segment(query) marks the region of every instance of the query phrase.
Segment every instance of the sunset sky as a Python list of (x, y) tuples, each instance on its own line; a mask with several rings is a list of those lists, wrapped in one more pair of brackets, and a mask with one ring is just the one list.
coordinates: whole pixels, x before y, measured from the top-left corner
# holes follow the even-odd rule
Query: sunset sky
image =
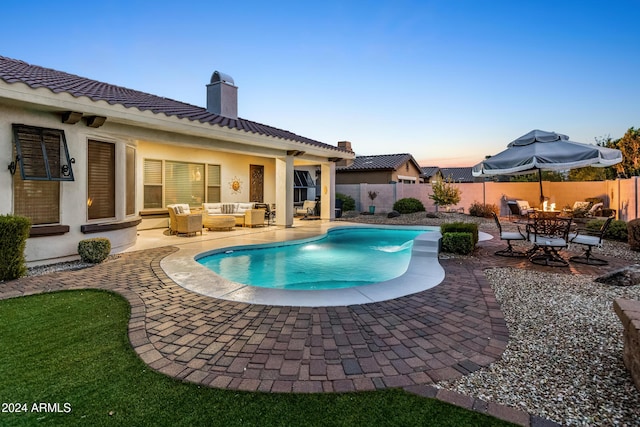
[(399, 1), (184, 1), (119, 1), (83, 2), (26, 0), (4, 4), (0, 38), (0, 55), (201, 106), (206, 106), (206, 85), (215, 69), (232, 76), (238, 88), (240, 117), (287, 130), (329, 144), (348, 139), (358, 155), (411, 153), (422, 166), (470, 166), (504, 149), (509, 142), (534, 129), (560, 132), (579, 142), (590, 143), (601, 137), (620, 138), (629, 127), (640, 127), (640, 25), (640, 0), (589, 1), (479, 1), (475, 0)]

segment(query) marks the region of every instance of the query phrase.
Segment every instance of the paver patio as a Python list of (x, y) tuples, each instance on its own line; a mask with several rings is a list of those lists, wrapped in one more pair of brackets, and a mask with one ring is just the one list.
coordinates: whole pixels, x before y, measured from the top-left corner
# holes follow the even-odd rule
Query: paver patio
[[(175, 284), (161, 269), (159, 260), (178, 249), (171, 246), (122, 254), (119, 258), (84, 270), (61, 272), (11, 281), (0, 285), (0, 299), (66, 289), (98, 288), (114, 291), (126, 297), (131, 305), (129, 335), (133, 348), (150, 367), (170, 376), (214, 387), (252, 391), (285, 392), (343, 392), (400, 387), (427, 396), (436, 396), (472, 408), (479, 403), (473, 399), (459, 402), (460, 398), (429, 386), (435, 382), (465, 375), (499, 359), (510, 336), (498, 304), (482, 270), (492, 266), (510, 266), (576, 274), (598, 274), (629, 263), (622, 260), (610, 260), (611, 265), (605, 267), (579, 266), (579, 270), (535, 266), (525, 260), (497, 257), (492, 254), (502, 242), (494, 240), (481, 243), (478, 257), (440, 260), (446, 272), (445, 280), (435, 288), (389, 301), (361, 305), (330, 307), (297, 307), (254, 305), (211, 298), (190, 292)], [(520, 420), (523, 414), (513, 409), (511, 419)], [(485, 404), (499, 412), (510, 410)]]

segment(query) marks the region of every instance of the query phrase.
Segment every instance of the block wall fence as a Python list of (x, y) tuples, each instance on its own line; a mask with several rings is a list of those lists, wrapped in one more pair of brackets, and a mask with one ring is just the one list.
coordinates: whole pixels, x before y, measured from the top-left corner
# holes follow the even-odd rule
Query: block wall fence
[[(586, 182), (542, 182), (543, 192), (549, 203), (555, 203), (557, 210), (567, 206), (572, 206), (574, 202), (596, 197), (603, 199), (605, 207), (616, 210), (618, 219), (626, 221), (638, 218), (640, 214), (640, 190), (637, 176), (627, 179)], [(403, 198), (412, 197), (421, 201), (428, 212), (436, 212), (436, 207), (429, 197), (432, 193), (431, 183), (419, 184), (410, 184), (396, 183), (394, 184), (344, 184), (336, 185), (335, 191), (353, 197), (357, 211), (367, 211), (370, 205), (376, 206), (376, 213), (386, 213), (392, 210), (394, 202)], [(493, 204), (499, 207), (503, 217), (508, 215), (507, 200), (519, 199), (528, 201), (531, 206), (536, 207), (540, 206), (540, 184), (536, 182), (480, 182), (478, 183), (461, 183), (453, 184), (461, 190), (461, 200), (456, 207), (463, 208), (466, 213), (474, 202)], [(369, 191), (377, 192), (377, 197), (372, 202), (369, 197)]]

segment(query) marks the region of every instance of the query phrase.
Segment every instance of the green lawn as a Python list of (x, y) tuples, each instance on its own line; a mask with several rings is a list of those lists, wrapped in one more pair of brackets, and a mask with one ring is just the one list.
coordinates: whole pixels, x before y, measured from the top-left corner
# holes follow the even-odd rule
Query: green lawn
[[(130, 346), (127, 335), (129, 307), (125, 299), (113, 293), (92, 290), (59, 292), (0, 301), (0, 405), (0, 425), (36, 425), (218, 426), (250, 425), (263, 426), (310, 426), (343, 425), (347, 426), (420, 425), (457, 426), (510, 425), (494, 418), (397, 390), (341, 394), (279, 394), (240, 392), (214, 389), (181, 382), (150, 370), (137, 356)], [(37, 412), (40, 403), (49, 404), (48, 411)], [(16, 404), (27, 413), (10, 413), (16, 410)]]

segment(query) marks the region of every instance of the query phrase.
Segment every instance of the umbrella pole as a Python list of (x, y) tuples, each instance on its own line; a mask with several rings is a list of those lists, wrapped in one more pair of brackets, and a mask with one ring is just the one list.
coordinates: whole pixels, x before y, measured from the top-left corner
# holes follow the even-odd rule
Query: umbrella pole
[(542, 205), (543, 204), (545, 199), (544, 197), (543, 190), (542, 177), (542, 173), (541, 169), (538, 169), (538, 173), (540, 192), (540, 205)]

